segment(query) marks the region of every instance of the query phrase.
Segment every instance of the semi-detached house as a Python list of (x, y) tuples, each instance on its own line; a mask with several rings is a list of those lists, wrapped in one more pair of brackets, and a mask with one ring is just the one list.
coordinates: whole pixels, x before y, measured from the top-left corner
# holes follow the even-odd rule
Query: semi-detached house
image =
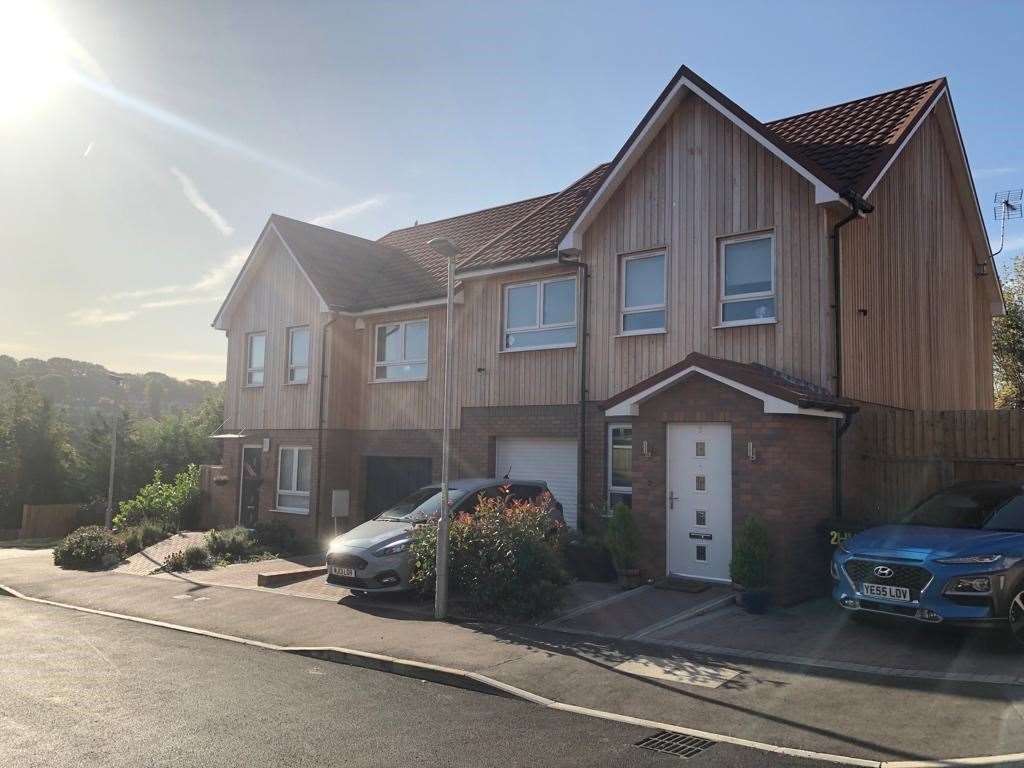
[(229, 337), (224, 462), (228, 483), (217, 495), (216, 522), (224, 525), (278, 517), (317, 539), (333, 532), (332, 499), (348, 491), (350, 528), (412, 489), (439, 477), (444, 373), (445, 262), (426, 243), (443, 236), (459, 247), (454, 324), (454, 464), (456, 476), (512, 476), (548, 480), (573, 527), (597, 530), (609, 505), (630, 504), (642, 528), (644, 572), (728, 581), (733, 530), (751, 513), (766, 519), (773, 535), (775, 588), (788, 601), (821, 584), (806, 563), (819, 548), (821, 526), (857, 489), (839, 489), (843, 429), (859, 408), (978, 409), (992, 408), (991, 317), (1002, 312), (1001, 293), (947, 84), (940, 79), (765, 123), (682, 66), (611, 162), (598, 165), (559, 192), (390, 232), (376, 242), (276, 215), (271, 216), (213, 323)]

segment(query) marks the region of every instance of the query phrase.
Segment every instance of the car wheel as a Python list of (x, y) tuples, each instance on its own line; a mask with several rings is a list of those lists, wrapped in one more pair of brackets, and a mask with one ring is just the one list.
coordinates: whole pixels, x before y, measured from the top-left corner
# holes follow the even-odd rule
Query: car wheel
[(1020, 646), (1024, 649), (1024, 589), (1021, 589), (1011, 601), (1008, 616), (1011, 633)]

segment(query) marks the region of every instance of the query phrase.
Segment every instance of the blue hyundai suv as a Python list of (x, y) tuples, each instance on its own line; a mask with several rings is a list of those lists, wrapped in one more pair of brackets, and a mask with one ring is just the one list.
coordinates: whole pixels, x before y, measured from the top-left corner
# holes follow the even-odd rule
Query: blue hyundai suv
[(1024, 645), (1024, 485), (1015, 482), (975, 481), (954, 484), (925, 499), (896, 524), (867, 529), (842, 543), (833, 556), (831, 567), (836, 602), (846, 610), (882, 613), (926, 622), (986, 626), (1009, 626), (1014, 637)]

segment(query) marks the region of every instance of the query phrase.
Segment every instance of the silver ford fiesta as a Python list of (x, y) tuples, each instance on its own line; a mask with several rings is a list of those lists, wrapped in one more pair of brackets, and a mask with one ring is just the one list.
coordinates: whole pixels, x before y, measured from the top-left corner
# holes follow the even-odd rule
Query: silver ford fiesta
[[(409, 579), (411, 568), (409, 552), (413, 530), (418, 525), (434, 521), (438, 518), (441, 502), (441, 488), (438, 483), (419, 489), (368, 521), (333, 539), (326, 557), (327, 582), (349, 588), (357, 595), (367, 591), (394, 592), (410, 589)], [(510, 497), (514, 500), (534, 500), (550, 492), (545, 481), (476, 478), (451, 481), (449, 492), (452, 515), (473, 511), (479, 497), (494, 498)], [(552, 496), (548, 512), (555, 522), (565, 523), (561, 506)]]

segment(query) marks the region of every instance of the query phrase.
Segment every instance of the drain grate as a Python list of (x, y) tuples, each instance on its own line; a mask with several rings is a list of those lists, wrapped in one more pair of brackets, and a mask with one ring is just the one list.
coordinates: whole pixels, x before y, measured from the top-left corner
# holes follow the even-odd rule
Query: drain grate
[(636, 746), (651, 750), (684, 758), (691, 758), (701, 753), (713, 745), (713, 741), (679, 733), (663, 731), (647, 737), (636, 743)]

